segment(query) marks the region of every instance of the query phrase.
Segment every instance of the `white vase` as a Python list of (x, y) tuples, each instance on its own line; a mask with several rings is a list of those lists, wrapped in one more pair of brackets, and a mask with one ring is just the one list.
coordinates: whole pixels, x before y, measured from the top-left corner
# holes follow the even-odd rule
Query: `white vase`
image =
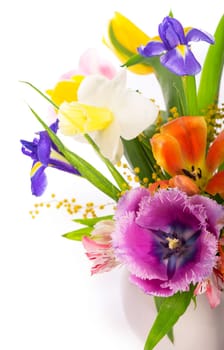
[[(186, 312), (178, 321), (174, 328), (175, 343), (173, 345), (166, 336), (165, 336), (155, 348), (155, 350), (191, 350), (195, 349), (202, 350), (224, 350), (224, 298), (222, 294), (222, 303), (215, 309), (211, 309), (209, 304), (205, 296), (202, 295), (197, 298), (197, 306), (195, 309), (193, 302), (190, 305)], [(154, 303), (153, 297), (145, 294), (129, 281), (129, 277), (127, 272), (124, 272), (121, 286), (124, 312), (128, 323), (137, 336), (142, 340), (143, 348), (149, 331), (153, 323), (157, 313)]]

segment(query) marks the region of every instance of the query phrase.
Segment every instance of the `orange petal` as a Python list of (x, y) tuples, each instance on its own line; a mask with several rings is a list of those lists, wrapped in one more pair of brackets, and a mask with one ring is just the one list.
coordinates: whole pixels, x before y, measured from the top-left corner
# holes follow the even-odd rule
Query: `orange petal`
[(210, 194), (214, 195), (219, 194), (223, 199), (224, 197), (224, 171), (219, 171), (221, 172), (216, 173), (208, 182), (206, 186), (205, 191), (209, 193)]
[(170, 179), (169, 182), (170, 187), (177, 188), (185, 193), (190, 196), (193, 195), (198, 194), (200, 191), (195, 182), (188, 177), (184, 175), (177, 175)]
[(150, 141), (152, 146), (152, 151), (158, 165), (171, 175), (175, 175), (180, 174), (182, 173), (182, 169), (185, 168), (185, 164), (182, 155), (182, 151), (179, 144), (175, 138), (167, 134), (155, 134), (151, 139)]
[(207, 168), (210, 173), (213, 173), (224, 161), (224, 131), (222, 131), (216, 138), (210, 147), (207, 155), (206, 162)]
[(153, 183), (150, 183), (148, 187), (149, 190), (151, 194), (153, 194), (159, 189), (165, 189), (169, 187), (169, 180), (160, 180)]
[(207, 130), (207, 126), (204, 117), (194, 116), (184, 116), (176, 119), (172, 121), (167, 123), (161, 127), (161, 134), (167, 134), (175, 138), (178, 143), (181, 150), (182, 156), (185, 160), (185, 169), (186, 165), (195, 166), (202, 166), (205, 156), (206, 148)]

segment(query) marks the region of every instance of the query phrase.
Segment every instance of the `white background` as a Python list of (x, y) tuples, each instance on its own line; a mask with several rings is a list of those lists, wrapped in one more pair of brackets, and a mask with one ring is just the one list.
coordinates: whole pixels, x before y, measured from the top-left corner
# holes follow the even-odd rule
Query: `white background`
[[(150, 307), (151, 298), (144, 296), (132, 286), (125, 284), (128, 279), (123, 270), (119, 269), (107, 274), (91, 277), (89, 264), (80, 243), (67, 240), (60, 235), (74, 228), (71, 217), (64, 212), (53, 209), (44, 209), (36, 219), (32, 220), (28, 212), (38, 200), (31, 196), (29, 182), (30, 160), (21, 154), (19, 140), (23, 138), (32, 140), (33, 133), (39, 129), (39, 125), (29, 111), (26, 104), (31, 104), (43, 118), (47, 115), (47, 105), (32, 91), (18, 82), (25, 79), (44, 91), (53, 86), (61, 74), (76, 67), (80, 54), (89, 47), (97, 47), (118, 66), (118, 60), (101, 44), (101, 39), (106, 30), (106, 26), (114, 11), (119, 11), (128, 17), (151, 36), (157, 34), (157, 26), (172, 8), (174, 15), (183, 25), (204, 29), (213, 34), (223, 11), (222, 1), (218, 0), (208, 1), (116, 1), (66, 0), (60, 1), (9, 0), (0, 6), (0, 51), (1, 181), (0, 286), (0, 350), (84, 350), (88, 349), (107, 350), (117, 349), (128, 350), (143, 350), (145, 337), (154, 317)], [(192, 349), (194, 344), (200, 349), (222, 350), (223, 341), (221, 329), (215, 327), (210, 314), (208, 324), (204, 324), (204, 318), (199, 313), (190, 329), (187, 328), (187, 315), (181, 324), (175, 350)], [(96, 199), (99, 203), (108, 201), (82, 179), (77, 180), (72, 176), (53, 170), (48, 170), (49, 186), (43, 200), (50, 201), (52, 191), (61, 199), (74, 196), (82, 203)], [(137, 78), (130, 77), (130, 85), (142, 90), (162, 104), (160, 93), (153, 77)], [(202, 63), (207, 44), (199, 43), (194, 46), (196, 55)], [(170, 349), (168, 343), (164, 340), (157, 349)], [(214, 332), (207, 339), (198, 333), (207, 334), (209, 329)], [(223, 309), (218, 312), (223, 324)], [(97, 159), (92, 158), (95, 165), (99, 164)], [(84, 152), (76, 147), (75, 152)], [(88, 158), (88, 152), (84, 155)]]

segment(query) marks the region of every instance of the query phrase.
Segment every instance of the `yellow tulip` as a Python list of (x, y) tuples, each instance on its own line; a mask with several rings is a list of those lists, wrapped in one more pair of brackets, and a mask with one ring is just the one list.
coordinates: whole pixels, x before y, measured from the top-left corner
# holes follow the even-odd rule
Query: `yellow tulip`
[[(108, 38), (103, 38), (103, 42), (107, 47), (113, 51), (113, 52), (121, 62), (123, 65), (131, 57), (137, 53), (137, 48), (141, 45), (146, 45), (150, 41), (150, 37), (141, 30), (127, 18), (121, 14), (115, 11), (114, 17), (109, 21), (108, 30)], [(152, 73), (153, 71), (152, 67), (142, 63), (131, 66), (127, 69), (137, 74), (143, 74), (141, 75)]]

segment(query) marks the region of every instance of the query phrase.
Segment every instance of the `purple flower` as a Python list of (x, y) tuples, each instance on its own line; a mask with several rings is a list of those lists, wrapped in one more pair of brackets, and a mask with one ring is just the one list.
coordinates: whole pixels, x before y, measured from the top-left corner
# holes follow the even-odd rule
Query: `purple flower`
[(115, 253), (118, 259), (126, 265), (131, 274), (131, 281), (149, 294), (157, 296), (170, 296), (179, 291), (187, 291), (191, 283), (196, 284), (211, 275), (216, 262), (217, 244), (220, 229), (223, 225), (224, 215), (224, 208), (211, 199), (198, 195), (188, 197), (185, 193), (175, 189), (162, 189), (152, 195), (146, 189), (138, 188), (129, 191), (119, 200), (116, 213), (116, 227), (112, 236)]
[(180, 75), (194, 75), (200, 72), (201, 68), (200, 64), (195, 58), (191, 51), (190, 46), (190, 41), (200, 41), (200, 40), (208, 42), (210, 44), (214, 44), (214, 38), (209, 34), (203, 31), (193, 28), (187, 28), (185, 31), (181, 24), (181, 23), (174, 18), (167, 16), (159, 26), (159, 33), (160, 39), (150, 41), (146, 46), (142, 46), (138, 48), (138, 52), (145, 57), (160, 56), (160, 62), (168, 69), (175, 74)]
[[(70, 165), (64, 157), (58, 150), (54, 143), (51, 140), (46, 130), (37, 133), (39, 136), (39, 138), (34, 138), (33, 142), (23, 140), (19, 141), (22, 143), (22, 153), (30, 157), (33, 161), (31, 172), (31, 190), (33, 195), (37, 196), (41, 196), (45, 190), (47, 185), (47, 180), (46, 176), (44, 172), (47, 167), (53, 167), (73, 174), (80, 175), (80, 174), (74, 167)], [(56, 133), (58, 129), (58, 120), (49, 127)]]

